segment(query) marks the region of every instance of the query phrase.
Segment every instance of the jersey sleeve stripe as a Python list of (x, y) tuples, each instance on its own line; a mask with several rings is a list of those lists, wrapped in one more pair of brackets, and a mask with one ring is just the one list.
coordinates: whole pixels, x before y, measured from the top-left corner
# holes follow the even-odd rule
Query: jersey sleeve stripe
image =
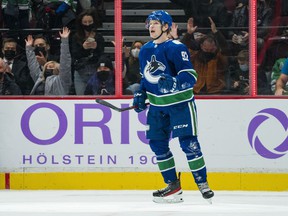
[(178, 76), (180, 73), (186, 72), (192, 76), (193, 76), (193, 77), (196, 83), (198, 76), (197, 72), (193, 69), (189, 69), (191, 70), (181, 70), (178, 72)]

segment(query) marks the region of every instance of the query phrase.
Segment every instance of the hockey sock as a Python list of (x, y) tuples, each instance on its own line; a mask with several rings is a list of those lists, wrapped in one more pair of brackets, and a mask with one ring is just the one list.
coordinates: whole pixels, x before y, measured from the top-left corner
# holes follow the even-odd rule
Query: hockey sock
[(165, 157), (161, 156), (157, 156), (157, 160), (158, 166), (164, 179), (164, 182), (168, 184), (177, 180), (176, 170), (175, 167), (175, 163), (174, 158), (171, 152), (169, 151), (167, 155)]
[(169, 145), (169, 139), (161, 140), (156, 140), (150, 139), (149, 143), (150, 147), (155, 154), (157, 159), (157, 163), (166, 184), (168, 184), (177, 180), (174, 158), (172, 153), (169, 148), (168, 143)]
[(182, 150), (185, 152), (189, 167), (192, 174), (196, 183), (202, 183), (207, 181), (207, 172), (205, 162), (201, 150), (200, 146), (196, 137), (190, 136), (192, 137), (187, 137), (179, 138)]

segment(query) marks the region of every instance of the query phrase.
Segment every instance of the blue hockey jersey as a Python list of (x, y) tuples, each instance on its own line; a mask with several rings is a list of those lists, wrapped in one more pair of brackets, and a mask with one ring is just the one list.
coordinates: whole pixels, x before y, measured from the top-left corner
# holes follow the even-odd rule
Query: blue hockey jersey
[[(141, 89), (146, 91), (150, 104), (157, 107), (164, 107), (189, 101), (194, 100), (193, 87), (197, 80), (197, 74), (192, 65), (189, 52), (186, 46), (180, 42), (176, 40), (168, 40), (164, 42), (156, 45), (153, 41), (151, 41), (145, 44), (141, 49), (139, 55), (141, 73), (142, 77), (141, 82)], [(158, 81), (162, 73), (168, 74), (174, 77), (177, 76), (177, 78), (180, 83), (180, 89), (171, 93), (161, 93), (158, 88)]]

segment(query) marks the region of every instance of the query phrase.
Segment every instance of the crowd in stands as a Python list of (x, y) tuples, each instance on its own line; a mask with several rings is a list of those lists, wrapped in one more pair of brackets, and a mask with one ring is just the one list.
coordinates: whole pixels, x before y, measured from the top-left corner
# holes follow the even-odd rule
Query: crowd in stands
[[(103, 0), (1, 0), (0, 21), (0, 34), (1, 47), (0, 64), (0, 95), (115, 95), (115, 78), (114, 55), (105, 53), (105, 36), (97, 30), (102, 26), (103, 14), (99, 8), (103, 8)], [(249, 52), (249, 0), (170, 0), (171, 3), (181, 7), (185, 13), (186, 29), (179, 30), (177, 23), (173, 23), (172, 29), (170, 33), (171, 39), (178, 40), (187, 46), (191, 55), (191, 61), (198, 74), (198, 79), (194, 89), (194, 94), (205, 95), (246, 95), (250, 95)], [(278, 36), (279, 31), (268, 27), (280, 25), (274, 21), (288, 15), (288, 5), (282, 0), (257, 0), (257, 49), (258, 55), (257, 70), (257, 89), (259, 95), (272, 95), (276, 92), (277, 82), (280, 76), (287, 57), (287, 52), (276, 54), (272, 57), (264, 54), (270, 49), (267, 45), (271, 44), (271, 38)], [(139, 52), (145, 41), (138, 40), (136, 35), (135, 39), (129, 47), (123, 45), (123, 69), (122, 74), (123, 94), (131, 95), (139, 89), (141, 76), (139, 72)], [(42, 34), (32, 34), (29, 29), (48, 30)], [(59, 37), (58, 44), (54, 40), (51, 44), (52, 37)], [(54, 28), (62, 30), (55, 32), (50, 30)], [(283, 91), (287, 88), (284, 81)]]

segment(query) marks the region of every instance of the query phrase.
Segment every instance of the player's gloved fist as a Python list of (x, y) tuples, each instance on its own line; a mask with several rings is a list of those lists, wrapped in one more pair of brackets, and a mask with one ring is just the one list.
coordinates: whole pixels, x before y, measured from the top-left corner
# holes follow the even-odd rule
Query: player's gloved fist
[(147, 98), (147, 93), (142, 90), (138, 91), (137, 91), (134, 93), (133, 106), (137, 107), (134, 110), (138, 113), (146, 109), (147, 108), (147, 104), (146, 106), (145, 102)]
[(159, 79), (158, 82), (158, 88), (161, 93), (165, 93), (174, 92), (174, 91), (179, 90), (179, 83), (178, 79), (167, 74), (161, 74)]

